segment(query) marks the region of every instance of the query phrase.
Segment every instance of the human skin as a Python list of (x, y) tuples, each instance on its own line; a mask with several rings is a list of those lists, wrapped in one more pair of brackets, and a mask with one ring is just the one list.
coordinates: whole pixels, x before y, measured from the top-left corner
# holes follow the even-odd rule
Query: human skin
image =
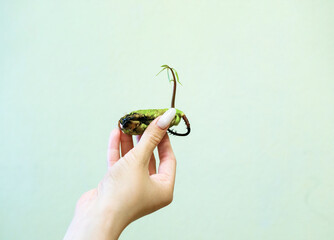
[[(175, 181), (176, 161), (168, 135), (166, 134), (170, 121), (175, 117), (175, 110), (173, 107), (163, 115), (153, 120), (142, 136), (137, 136), (138, 143), (134, 148), (132, 137), (123, 133), (119, 129), (115, 129), (111, 132), (108, 147), (108, 167), (107, 172), (96, 188), (84, 193), (77, 202), (74, 217), (63, 240), (86, 240), (90, 239), (103, 240), (118, 239), (121, 233), (130, 223), (139, 218), (155, 211), (171, 203), (173, 198), (174, 185)], [(156, 168), (156, 162), (153, 151), (157, 147), (160, 160), (157, 172)]]

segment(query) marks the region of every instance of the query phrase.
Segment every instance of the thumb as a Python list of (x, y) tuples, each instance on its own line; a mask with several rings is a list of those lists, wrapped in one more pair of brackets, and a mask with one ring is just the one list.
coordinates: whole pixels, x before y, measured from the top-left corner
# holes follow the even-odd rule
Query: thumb
[(149, 160), (155, 148), (160, 142), (166, 133), (167, 129), (169, 128), (170, 122), (174, 119), (176, 112), (175, 108), (171, 108), (168, 110), (161, 116), (152, 121), (143, 134), (139, 142), (135, 148), (135, 150), (139, 156), (144, 161)]

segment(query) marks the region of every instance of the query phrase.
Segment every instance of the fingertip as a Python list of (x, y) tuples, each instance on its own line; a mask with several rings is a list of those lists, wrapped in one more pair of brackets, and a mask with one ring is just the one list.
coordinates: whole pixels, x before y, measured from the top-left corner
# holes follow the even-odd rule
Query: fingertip
[(167, 129), (169, 126), (171, 122), (174, 118), (176, 113), (176, 109), (175, 108), (171, 108), (169, 109), (158, 119), (157, 123), (156, 123), (159, 128), (162, 129)]
[(118, 128), (116, 128), (112, 130), (110, 134), (111, 135), (115, 135), (120, 134), (120, 129)]

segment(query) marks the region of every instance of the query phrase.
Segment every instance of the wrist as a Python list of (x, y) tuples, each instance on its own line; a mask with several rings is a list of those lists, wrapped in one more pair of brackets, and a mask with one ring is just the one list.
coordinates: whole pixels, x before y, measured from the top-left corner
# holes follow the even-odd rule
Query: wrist
[(93, 206), (89, 207), (89, 209), (77, 209), (74, 216), (72, 221), (68, 229), (64, 240), (78, 240), (76, 239), (85, 240), (93, 239), (104, 240), (117, 240), (124, 229), (127, 225), (116, 213), (106, 210), (102, 207), (97, 204)]

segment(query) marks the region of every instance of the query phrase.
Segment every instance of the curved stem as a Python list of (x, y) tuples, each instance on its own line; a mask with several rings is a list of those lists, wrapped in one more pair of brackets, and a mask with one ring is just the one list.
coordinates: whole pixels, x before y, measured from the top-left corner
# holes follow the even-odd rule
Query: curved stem
[(190, 132), (191, 131), (190, 126), (189, 120), (187, 119), (186, 115), (183, 115), (182, 117), (187, 127), (187, 132), (185, 133), (178, 133), (172, 129), (169, 128), (168, 131), (170, 133), (177, 136), (187, 136)]
[(171, 108), (175, 108), (175, 104), (176, 90), (176, 79), (174, 74), (173, 69), (169, 68), (168, 69), (172, 72), (174, 85), (172, 98), (171, 107)]

